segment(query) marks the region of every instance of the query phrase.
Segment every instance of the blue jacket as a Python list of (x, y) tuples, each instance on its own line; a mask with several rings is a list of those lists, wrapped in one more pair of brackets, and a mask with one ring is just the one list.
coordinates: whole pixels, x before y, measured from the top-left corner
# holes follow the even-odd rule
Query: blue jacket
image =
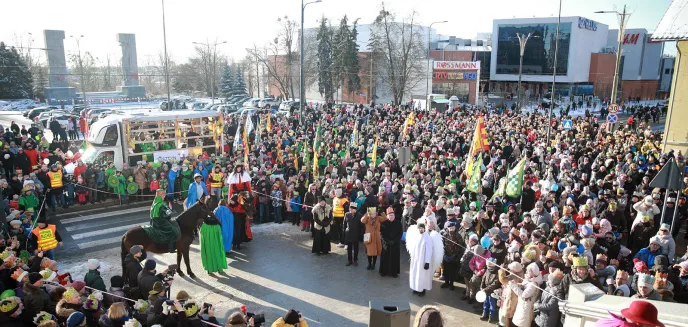
[(206, 184), (202, 182), (201, 183), (200, 185), (195, 183), (196, 182), (192, 182), (189, 187), (188, 194), (188, 196), (185, 202), (185, 208), (189, 208), (199, 200), (197, 196), (197, 187), (201, 187), (203, 191), (203, 196), (207, 196), (208, 194), (206, 187)]
[(208, 170), (205, 169), (203, 165), (199, 165), (194, 171), (194, 176), (196, 173), (201, 174), (202, 178), (202, 182), (205, 183), (207, 180), (209, 174)]
[(232, 250), (232, 246), (234, 234), (234, 217), (232, 212), (225, 206), (220, 206), (215, 209), (214, 213), (216, 217), (221, 223), (222, 236), (223, 246), (225, 252), (229, 252)]
[(301, 197), (299, 196), (295, 197), (297, 198), (292, 198), (290, 201), (291, 211), (296, 213), (300, 212), (301, 206)]
[(638, 259), (646, 263), (648, 269), (652, 269), (653, 265), (654, 265), (655, 257), (659, 255), (662, 255), (663, 251), (661, 245), (658, 250), (659, 251), (653, 252), (650, 251), (649, 247), (641, 249), (634, 257), (634, 259)]

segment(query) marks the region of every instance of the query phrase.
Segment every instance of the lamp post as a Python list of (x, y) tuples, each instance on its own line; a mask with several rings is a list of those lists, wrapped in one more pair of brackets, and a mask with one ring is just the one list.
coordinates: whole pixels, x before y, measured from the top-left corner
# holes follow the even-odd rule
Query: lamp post
[(594, 13), (611, 13), (616, 14), (619, 20), (618, 47), (616, 55), (616, 60), (614, 77), (611, 96), (610, 103), (616, 104), (617, 98), (617, 92), (618, 88), (619, 78), (620, 61), (622, 52), (623, 38), (625, 34), (625, 29), (627, 21), (631, 14), (626, 12), (626, 6), (625, 4), (623, 10), (621, 13), (615, 10), (611, 11), (597, 11)]
[(547, 131), (547, 137), (546, 146), (548, 147), (550, 146), (551, 124), (553, 107), (555, 103), (556, 83), (556, 76), (558, 56), (558, 47), (560, 30), (561, 16), (562, 0), (559, 0), (559, 5), (558, 20), (556, 32), (555, 37), (555, 47), (553, 69), (553, 78), (551, 95), (550, 100), (550, 105), (548, 110)]
[(540, 36), (533, 36), (532, 32), (525, 35), (517, 32), (517, 37), (519, 41), (520, 47), (519, 75), (518, 86), (518, 111), (520, 112), (522, 108), (523, 102), (521, 101), (522, 97), (522, 89), (521, 85), (522, 81), (522, 69), (524, 53), (527, 42), (531, 37), (536, 38)]
[(431, 23), (428, 29), (428, 43), (427, 64), (427, 68), (430, 73), (428, 77), (426, 74), (426, 92), (425, 96), (426, 106), (425, 104), (426, 110), (430, 107), (429, 94), (429, 87), (430, 81), (432, 78), (432, 71), (430, 67), (430, 41), (432, 26), (435, 24), (447, 23), (448, 21), (444, 20), (446, 21), (438, 21)]
[(216, 49), (217, 45), (222, 44), (226, 44), (227, 42), (228, 41), (224, 41), (220, 42), (216, 42), (212, 44), (207, 43), (193, 42), (192, 43), (196, 45), (202, 45), (206, 47), (210, 53), (211, 46), (212, 48), (212, 77), (210, 83), (211, 81), (211, 105), (214, 104), (215, 91), (216, 65)]
[(300, 57), (300, 70), (299, 74), (300, 80), (300, 87), (299, 91), (300, 93), (299, 97), (300, 109), (299, 117), (302, 122), (303, 117), (303, 113), (305, 110), (306, 99), (305, 98), (305, 90), (304, 67), (304, 19), (305, 9), (307, 5), (314, 3), (319, 3), (323, 0), (317, 0), (305, 3), (301, 0), (301, 17), (300, 40), (300, 45), (299, 49)]
[(82, 91), (83, 99), (83, 103), (85, 107), (86, 105), (86, 93), (84, 79), (83, 63), (80, 50), (80, 41), (84, 36), (85, 35), (80, 35), (75, 37), (74, 35), (70, 35), (70, 38), (74, 38), (76, 42), (78, 51), (78, 57), (80, 69), (80, 80)]
[(167, 109), (170, 109), (171, 99), (170, 92), (169, 69), (169, 60), (167, 52), (166, 34), (165, 11), (165, 7), (164, 0), (160, 0), (162, 1), (162, 16), (163, 30), (164, 52), (165, 58), (164, 63), (165, 75), (167, 95)]

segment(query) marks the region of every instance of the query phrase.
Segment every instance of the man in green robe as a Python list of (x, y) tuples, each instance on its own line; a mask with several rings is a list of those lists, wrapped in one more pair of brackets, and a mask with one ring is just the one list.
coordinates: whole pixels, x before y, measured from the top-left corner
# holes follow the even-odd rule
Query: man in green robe
[(113, 162), (108, 162), (108, 165), (105, 171), (105, 178), (107, 189), (110, 192), (116, 192), (107, 182), (110, 176), (115, 175), (116, 171), (117, 171), (115, 167)]
[(168, 244), (169, 253), (175, 252), (175, 247), (176, 241), (180, 238), (181, 234), (180, 228), (178, 224), (170, 219), (172, 211), (167, 206), (164, 200), (166, 193), (166, 189), (159, 189), (156, 193), (150, 212), (151, 224), (150, 228), (144, 228), (144, 230), (154, 242), (159, 243)]
[(183, 166), (182, 167), (180, 184), (181, 196), (182, 194), (182, 199), (186, 199), (188, 196), (188, 190), (191, 183), (193, 179), (193, 173), (191, 169), (189, 169), (188, 165), (189, 164), (185, 163), (181, 165)]

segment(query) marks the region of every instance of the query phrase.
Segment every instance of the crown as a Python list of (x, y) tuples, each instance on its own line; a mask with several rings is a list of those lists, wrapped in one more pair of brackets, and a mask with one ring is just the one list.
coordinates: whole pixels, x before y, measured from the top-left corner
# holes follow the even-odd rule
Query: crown
[(78, 297), (79, 295), (78, 290), (77, 292), (74, 288), (70, 287), (63, 293), (63, 299), (65, 300), (69, 300), (75, 297)]
[(629, 273), (623, 270), (618, 270), (616, 274), (616, 278), (624, 278), (622, 279), (628, 280), (629, 278)]
[(27, 272), (20, 268), (18, 268), (12, 273), (11, 277), (17, 281), (20, 282), (24, 279), (24, 277), (28, 276), (28, 272)]
[(56, 278), (56, 273), (51, 270), (47, 269), (45, 269), (39, 272), (43, 280), (46, 281), (51, 281)]
[(143, 301), (142, 299), (138, 299), (134, 305), (134, 309), (141, 313), (145, 312), (148, 309), (149, 305), (147, 301)]
[(185, 311), (187, 317), (191, 317), (195, 316), (198, 312), (198, 308), (197, 304), (193, 301), (188, 301), (184, 306), (184, 313)]
[(597, 254), (596, 259), (596, 261), (600, 261), (601, 260), (607, 262), (608, 262), (608, 258), (605, 254), (599, 253), (601, 254)]
[(583, 257), (574, 257), (573, 260), (573, 267), (584, 267), (588, 266), (588, 263), (587, 258)]
[(18, 307), (18, 302), (16, 298), (14, 297), (10, 297), (0, 302), (0, 312), (7, 313), (9, 314), (14, 312)]
[(40, 311), (34, 318), (33, 320), (34, 324), (38, 325), (43, 322), (45, 321), (54, 320), (54, 316), (53, 315), (49, 313), (44, 311)]
[(552, 274), (554, 279), (555, 278), (560, 280), (564, 278), (564, 273), (559, 269), (556, 269)]

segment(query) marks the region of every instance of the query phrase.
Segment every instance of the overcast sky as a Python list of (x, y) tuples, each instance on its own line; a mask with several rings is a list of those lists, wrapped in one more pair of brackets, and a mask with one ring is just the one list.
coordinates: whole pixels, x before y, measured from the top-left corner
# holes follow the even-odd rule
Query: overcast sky
[[(44, 43), (42, 31), (46, 29), (64, 30), (66, 34), (65, 47), (67, 52), (76, 51), (76, 42), (68, 36), (84, 35), (81, 44), (82, 51), (90, 51), (102, 60), (108, 54), (117, 61), (121, 53), (116, 38), (117, 33), (136, 33), (139, 65), (145, 65), (146, 60), (156, 56), (163, 48), (162, 13), (160, 0), (119, 0), (115, 1), (93, 0), (37, 0), (17, 1), (7, 0), (2, 3), (3, 14), (0, 20), (0, 41), (13, 45), (17, 34), (27, 39), (30, 32), (35, 40), (34, 47), (41, 48)], [(180, 61), (193, 55), (193, 41), (228, 41), (217, 48), (222, 54), (238, 59), (245, 56), (245, 48), (263, 44), (273, 39), (276, 33), (276, 18), (286, 15), (298, 22), (300, 18), (300, 0), (165, 0), (168, 50), (174, 60)], [(518, 17), (523, 18), (557, 16), (558, 0), (491, 0), (469, 1), (435, 0), (386, 0), (387, 9), (402, 15), (409, 15), (414, 9), (418, 14), (419, 23), (426, 25), (434, 21), (449, 20), (447, 24), (437, 24), (433, 27), (441, 34), (473, 39), (478, 32), (491, 32), (493, 19)], [(381, 2), (376, 0), (324, 0), (306, 7), (305, 28), (317, 26), (317, 21), (322, 15), (337, 21), (346, 13), (351, 20), (359, 18), (361, 23), (370, 23), (378, 13)], [(619, 0), (563, 0), (562, 16), (583, 16), (608, 25), (612, 29), (618, 28), (617, 15), (593, 13), (598, 10), (621, 10), (624, 3)], [(628, 0), (624, 2), (633, 13), (627, 28), (645, 28), (653, 32), (672, 0)]]

